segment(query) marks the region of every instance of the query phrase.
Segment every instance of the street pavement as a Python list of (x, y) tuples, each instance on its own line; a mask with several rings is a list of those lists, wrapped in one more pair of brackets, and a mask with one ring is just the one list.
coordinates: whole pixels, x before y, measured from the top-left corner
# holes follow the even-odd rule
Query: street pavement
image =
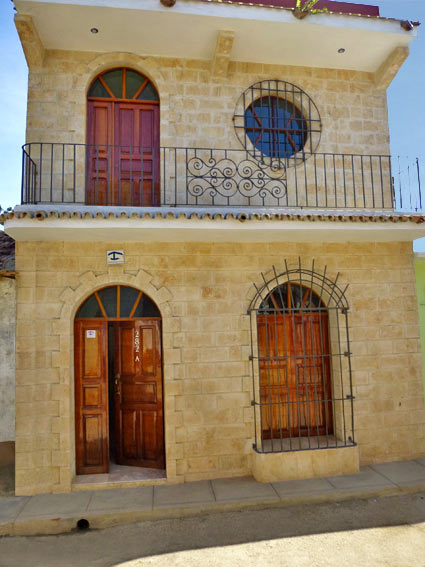
[(378, 464), (362, 467), (358, 474), (282, 482), (261, 483), (250, 477), (218, 479), (171, 485), (140, 486), (102, 490), (82, 490), (65, 494), (44, 494), (32, 496), (12, 496), (0, 498), (0, 536), (50, 535), (71, 532), (81, 523), (97, 529), (145, 521), (172, 518), (177, 518), (238, 510), (280, 507), (306, 503), (311, 504), (414, 493), (425, 491), (425, 458), (411, 461)]
[(0, 567), (7, 567), (137, 567), (258, 567), (425, 567), (425, 492), (421, 493), (319, 504), (308, 504), (252, 510), (235, 511), (190, 517), (141, 522), (132, 525), (53, 536), (13, 537), (0, 537)]

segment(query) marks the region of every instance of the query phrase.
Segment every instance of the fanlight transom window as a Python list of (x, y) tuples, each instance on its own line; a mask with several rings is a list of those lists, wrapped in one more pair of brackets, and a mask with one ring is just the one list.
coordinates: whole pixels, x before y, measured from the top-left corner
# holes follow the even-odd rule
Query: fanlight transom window
[(159, 100), (158, 94), (155, 87), (149, 79), (136, 71), (126, 68), (119, 68), (117, 69), (109, 70), (97, 76), (90, 87), (88, 93), (89, 98), (97, 98), (140, 101), (154, 102)]
[(128, 286), (117, 285), (106, 287), (95, 292), (85, 300), (78, 310), (76, 317), (78, 319), (86, 318), (115, 319), (157, 318), (161, 316), (159, 311), (152, 299), (141, 291)]
[(265, 314), (269, 312), (279, 312), (293, 310), (309, 311), (310, 310), (327, 310), (326, 306), (321, 297), (310, 288), (300, 283), (286, 282), (273, 289), (262, 302), (258, 311), (259, 314)]

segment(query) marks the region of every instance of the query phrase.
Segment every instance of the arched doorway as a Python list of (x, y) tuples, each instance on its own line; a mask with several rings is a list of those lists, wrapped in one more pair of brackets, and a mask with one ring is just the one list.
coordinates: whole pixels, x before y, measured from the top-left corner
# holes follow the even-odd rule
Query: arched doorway
[(75, 355), (75, 414), (76, 436), (76, 462), (77, 474), (108, 473), (110, 461), (123, 465), (163, 469), (165, 464), (164, 453), (161, 334), (161, 315), (156, 305), (149, 297), (138, 290), (128, 286), (116, 285), (106, 287), (95, 292), (82, 303), (77, 312), (74, 325)]
[(160, 205), (159, 154), (159, 98), (156, 88), (147, 77), (129, 68), (118, 68), (102, 72), (94, 79), (88, 91), (87, 148), (87, 204), (98, 205), (152, 206)]
[[(257, 325), (261, 418), (261, 436), (263, 440), (283, 439), (298, 440), (305, 437), (310, 438), (324, 436), (329, 437), (333, 432), (333, 421), (331, 379), (331, 370), (328, 310), (321, 297), (306, 285), (288, 281), (272, 289), (263, 300), (257, 312)], [(299, 441), (299, 448), (303, 448), (303, 443)]]

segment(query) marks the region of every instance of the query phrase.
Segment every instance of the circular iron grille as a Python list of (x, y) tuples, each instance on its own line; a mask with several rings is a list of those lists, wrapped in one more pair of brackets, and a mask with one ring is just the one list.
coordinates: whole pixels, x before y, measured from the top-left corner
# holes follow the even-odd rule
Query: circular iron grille
[(307, 159), (316, 149), (320, 140), (321, 132), (321, 118), (316, 105), (306, 92), (295, 85), (284, 81), (276, 80), (267, 80), (256, 83), (247, 89), (241, 96), (236, 106), (234, 118), (235, 130), (238, 138), (250, 155), (259, 161), (271, 164), (274, 168), (279, 167), (283, 168)]

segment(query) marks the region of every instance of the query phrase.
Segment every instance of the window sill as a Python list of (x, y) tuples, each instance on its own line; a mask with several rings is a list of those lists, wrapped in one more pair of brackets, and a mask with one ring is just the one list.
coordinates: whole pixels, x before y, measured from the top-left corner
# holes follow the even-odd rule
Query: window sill
[(252, 455), (252, 470), (254, 478), (260, 482), (275, 482), (341, 475), (355, 474), (359, 472), (359, 453), (357, 444), (349, 447), (327, 448), (316, 450), (300, 450), (288, 452), (270, 453), (261, 453), (254, 451)]

